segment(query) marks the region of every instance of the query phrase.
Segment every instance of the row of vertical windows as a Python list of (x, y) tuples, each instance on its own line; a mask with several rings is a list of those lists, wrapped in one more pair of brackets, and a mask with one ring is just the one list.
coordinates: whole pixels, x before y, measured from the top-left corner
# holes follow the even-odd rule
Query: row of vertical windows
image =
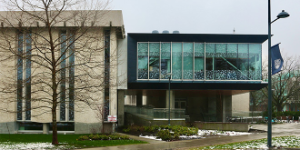
[[(67, 121), (66, 116), (66, 111), (68, 110), (68, 121), (74, 121), (74, 64), (75, 60), (74, 53), (74, 35), (71, 33), (68, 34), (68, 36), (66, 31), (62, 31), (60, 34), (61, 48), (61, 70), (60, 74), (61, 78), (60, 91), (61, 89), (60, 100), (60, 120), (63, 121)], [(68, 105), (68, 109), (66, 110), (66, 105)], [(67, 74), (67, 70), (68, 72), (70, 74)], [(66, 102), (67, 98), (69, 100)], [(69, 78), (68, 80), (66, 79)]]
[(180, 80), (261, 80), (261, 44), (229, 44), (207, 43), (181, 43), (159, 42), (155, 42), (147, 43), (141, 42), (137, 44), (138, 52), (138, 65), (137, 63), (138, 71), (138, 79), (167, 79), (170, 72), (172, 74), (170, 78)]
[(31, 120), (31, 33), (22, 32), (18, 32), (18, 43), (17, 64), (17, 120)]

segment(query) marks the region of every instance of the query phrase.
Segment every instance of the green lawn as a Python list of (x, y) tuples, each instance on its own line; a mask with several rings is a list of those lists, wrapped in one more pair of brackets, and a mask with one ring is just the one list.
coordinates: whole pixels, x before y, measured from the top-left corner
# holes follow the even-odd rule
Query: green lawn
[[(139, 144), (147, 143), (143, 141), (131, 140), (106, 140), (86, 141), (77, 141), (78, 137), (83, 135), (75, 134), (77, 135), (72, 134), (68, 135), (63, 135), (59, 134), (58, 136), (58, 140), (62, 148), (60, 149), (72, 148), (76, 147), (77, 148), (98, 147), (111, 146), (118, 145)], [(4, 134), (0, 134), (0, 148), (2, 143), (2, 145), (11, 145), (22, 144), (39, 143), (51, 143), (52, 139), (52, 135), (36, 134), (10, 134), (12, 135)]]

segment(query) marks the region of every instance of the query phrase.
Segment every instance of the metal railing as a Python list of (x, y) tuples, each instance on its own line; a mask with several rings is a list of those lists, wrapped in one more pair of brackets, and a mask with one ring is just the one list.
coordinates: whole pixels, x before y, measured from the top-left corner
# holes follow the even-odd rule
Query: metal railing
[[(168, 119), (169, 117), (169, 109), (167, 108), (150, 108), (144, 107), (128, 106), (124, 106), (124, 112), (130, 113), (132, 114), (139, 115), (145, 118), (154, 119)], [(185, 114), (185, 109), (171, 108), (170, 111), (170, 118), (173, 119), (184, 119), (186, 115)]]

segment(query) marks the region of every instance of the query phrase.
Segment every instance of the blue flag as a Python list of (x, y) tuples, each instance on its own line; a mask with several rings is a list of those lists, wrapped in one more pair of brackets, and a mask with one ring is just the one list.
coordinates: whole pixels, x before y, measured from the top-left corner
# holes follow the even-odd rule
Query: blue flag
[(276, 73), (280, 72), (283, 65), (283, 61), (284, 62), (281, 55), (279, 47), (279, 44), (277, 44), (271, 47), (271, 53), (272, 69), (272, 75), (276, 74)]

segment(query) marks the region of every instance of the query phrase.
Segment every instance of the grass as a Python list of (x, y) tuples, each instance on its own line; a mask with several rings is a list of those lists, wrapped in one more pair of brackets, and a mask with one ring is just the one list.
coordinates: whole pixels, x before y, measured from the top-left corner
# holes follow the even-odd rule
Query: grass
[[(198, 148), (193, 148), (190, 150), (208, 149), (251, 149), (249, 148), (256, 149), (267, 149), (267, 139), (260, 139), (258, 140), (246, 141), (242, 142), (232, 143), (218, 145), (202, 147)], [(292, 136), (284, 136), (280, 137), (276, 137), (272, 138), (272, 145), (276, 148), (284, 147), (287, 148), (300, 148), (300, 137)]]
[[(131, 140), (107, 140), (87, 141), (77, 141), (78, 137), (87, 134), (73, 134), (65, 135), (59, 134), (58, 136), (58, 140), (60, 144), (59, 149), (65, 149), (80, 148), (101, 147), (109, 146), (122, 145), (134, 144), (138, 144), (147, 143), (143, 141)], [(0, 134), (0, 147), (3, 147), (3, 145), (10, 146), (20, 144), (25, 144), (29, 145), (35, 143), (49, 143), (51, 144), (52, 139), (52, 135), (36, 134), (10, 134), (12, 135), (4, 134)]]

